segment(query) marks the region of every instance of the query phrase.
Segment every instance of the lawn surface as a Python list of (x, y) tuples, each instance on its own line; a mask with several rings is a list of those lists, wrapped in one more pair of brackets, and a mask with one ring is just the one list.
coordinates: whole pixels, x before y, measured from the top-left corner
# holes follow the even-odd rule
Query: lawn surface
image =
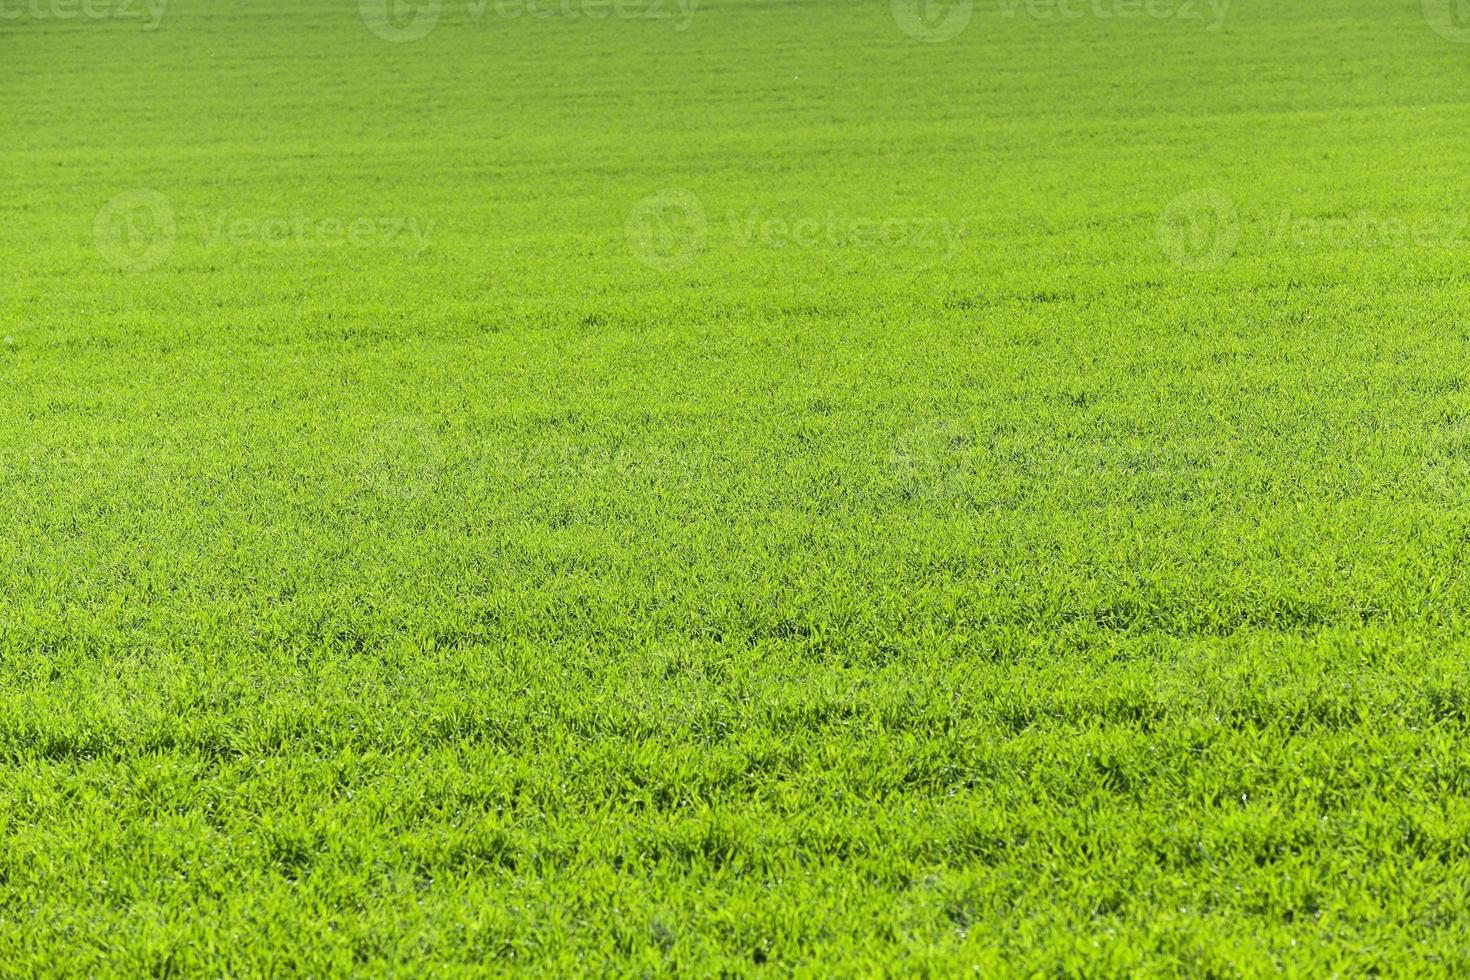
[(65, 0), (0, 0), (0, 259), (0, 975), (580, 974), (1054, 976), (1463, 975), (1470, 970), (1470, 199), (1470, 28), (1437, 0), (977, 2), (929, 16), (870, 0), (634, 0), (444, 1), (397, 19), (372, 2)]

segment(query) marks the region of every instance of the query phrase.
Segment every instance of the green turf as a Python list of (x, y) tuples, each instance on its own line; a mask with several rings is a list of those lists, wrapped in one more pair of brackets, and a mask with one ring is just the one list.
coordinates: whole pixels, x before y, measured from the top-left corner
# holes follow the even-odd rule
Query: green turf
[(1444, 0), (976, 2), (969, 13), (831, 0), (653, 0), (444, 3), (436, 18), (385, 18), (383, 3), (172, 0), (154, 16), (143, 0), (0, 0), (0, 259), (0, 975), (419, 975), (514, 969), (557, 975), (1451, 975), (1470, 972), (1470, 578), (1470, 139), (1470, 25)]

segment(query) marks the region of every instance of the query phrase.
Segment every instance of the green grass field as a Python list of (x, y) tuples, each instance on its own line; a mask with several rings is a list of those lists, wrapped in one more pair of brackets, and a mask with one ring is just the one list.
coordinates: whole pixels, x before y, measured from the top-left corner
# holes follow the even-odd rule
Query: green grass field
[(1464, 976), (1470, 968), (1470, 196), (1470, 18), (1447, 0), (981, 0), (942, 8), (876, 0), (335, 0), (0, 0), (0, 258), (0, 975), (539, 975)]

